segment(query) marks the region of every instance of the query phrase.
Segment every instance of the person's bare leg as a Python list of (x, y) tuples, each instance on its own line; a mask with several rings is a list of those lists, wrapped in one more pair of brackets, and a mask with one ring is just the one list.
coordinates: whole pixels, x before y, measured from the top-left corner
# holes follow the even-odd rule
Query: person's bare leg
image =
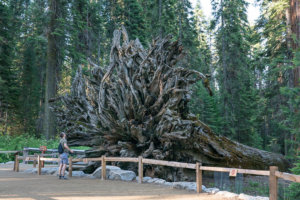
[(64, 178), (66, 168), (66, 164), (63, 164), (62, 171), (62, 175)]
[(59, 176), (61, 176), (62, 169), (63, 165), (64, 164), (60, 163), (59, 168)]

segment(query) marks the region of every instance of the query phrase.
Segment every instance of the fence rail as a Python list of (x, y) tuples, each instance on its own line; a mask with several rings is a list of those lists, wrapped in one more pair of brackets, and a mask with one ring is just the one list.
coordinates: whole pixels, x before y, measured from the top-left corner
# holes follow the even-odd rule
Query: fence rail
[[(73, 163), (78, 162), (101, 161), (102, 169), (102, 174), (101, 179), (104, 180), (106, 179), (106, 162), (131, 162), (138, 163), (138, 182), (141, 183), (143, 182), (143, 165), (146, 164), (174, 167), (192, 169), (196, 170), (196, 177), (197, 193), (202, 192), (202, 171), (230, 172), (235, 169), (238, 173), (266, 176), (269, 176), (269, 200), (277, 200), (278, 184), (278, 178), (300, 183), (300, 175), (296, 175), (282, 172), (278, 171), (278, 167), (274, 166), (271, 166), (269, 171), (265, 170), (255, 170), (245, 169), (229, 168), (206, 166), (202, 166), (200, 162), (195, 164), (191, 163), (184, 163), (171, 161), (167, 161), (151, 159), (142, 158), (141, 156), (137, 158), (127, 157), (109, 157), (101, 156), (103, 157), (89, 158), (69, 158), (69, 177), (72, 177), (72, 173)], [(53, 155), (51, 154), (36, 154), (29, 156), (20, 156), (16, 155), (15, 160), (14, 171), (19, 171), (19, 160), (30, 160), (37, 161), (38, 165), (38, 175), (41, 175), (42, 162), (47, 161), (55, 161), (59, 162), (59, 158), (47, 158), (42, 156)]]
[(13, 154), (18, 153), (21, 151), (0, 151), (0, 154), (8, 154), (15, 153)]

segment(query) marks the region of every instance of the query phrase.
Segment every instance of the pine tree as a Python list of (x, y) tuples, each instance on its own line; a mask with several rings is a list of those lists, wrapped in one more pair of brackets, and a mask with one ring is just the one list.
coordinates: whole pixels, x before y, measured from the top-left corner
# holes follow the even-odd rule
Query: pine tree
[(142, 8), (138, 0), (124, 0), (124, 14), (123, 18), (125, 27), (126, 27), (131, 38), (136, 39), (134, 38), (139, 38), (140, 41), (145, 44), (146, 42), (146, 35), (145, 20), (145, 16), (143, 12)]
[(14, 121), (18, 107), (18, 100), (19, 92), (17, 76), (18, 76), (17, 68), (13, 65), (14, 55), (14, 47), (16, 43), (14, 40), (17, 36), (19, 23), (18, 17), (22, 8), (22, 2), (15, 3), (8, 1), (1, 1), (0, 4), (0, 62), (0, 131), (6, 135), (10, 130), (9, 129), (12, 124), (10, 124)]
[(281, 106), (287, 106), (287, 98), (280, 93), (280, 88), (288, 85), (289, 75), (287, 67), (290, 65), (289, 53), (290, 53), (287, 48), (287, 40), (286, 36), (288, 35), (286, 12), (288, 5), (288, 0), (280, 0), (278, 1), (265, 1), (261, 4), (264, 11), (260, 18), (256, 27), (257, 32), (260, 36), (260, 44), (261, 50), (257, 52), (260, 60), (259, 64), (256, 68), (260, 72), (262, 77), (260, 90), (260, 94), (263, 104), (261, 110), (264, 121), (260, 128), (264, 146), (268, 150), (285, 154), (287, 154), (288, 149), (287, 141), (290, 135), (281, 124), (285, 117), (284, 116), (281, 110)]
[[(218, 106), (219, 96), (218, 91), (215, 90), (214, 87), (213, 77), (211, 77), (211, 88), (213, 88), (214, 97), (208, 95), (206, 90), (201, 82), (197, 83), (193, 89), (193, 92), (190, 104), (191, 111), (197, 115), (199, 119), (209, 125), (216, 133), (220, 132), (221, 119), (220, 115), (220, 111)], [(210, 74), (212, 76), (213, 72), (212, 57), (211, 49), (209, 45), (209, 33), (210, 35), (209, 25), (202, 11), (200, 1), (198, 1), (194, 12), (194, 17), (195, 29), (197, 36), (197, 46), (194, 50), (195, 54), (191, 54), (197, 64), (195, 68), (206, 74)]]
[(18, 119), (20, 122), (20, 130), (24, 133), (34, 133), (38, 136), (41, 132), (37, 130), (39, 119), (42, 116), (40, 111), (42, 107), (41, 102), (42, 101), (44, 72), (46, 63), (46, 52), (47, 40), (45, 30), (46, 17), (45, 13), (46, 7), (46, 1), (41, 0), (28, 4), (24, 14), (24, 18), (21, 30), (22, 34), (22, 38), (19, 42), (19, 48), (15, 51), (18, 57), (15, 62), (20, 72), (19, 82), (20, 86), (20, 91), (18, 115)]
[(215, 15), (214, 26), (217, 27), (216, 46), (219, 59), (218, 62), (218, 83), (220, 91), (221, 99), (222, 114), (224, 118), (223, 123), (222, 134), (243, 143), (250, 145), (258, 145), (253, 143), (258, 138), (253, 118), (255, 110), (256, 100), (257, 100), (255, 92), (253, 79), (249, 64), (249, 30), (246, 11), (247, 4), (245, 1), (235, 0), (222, 0), (220, 1), (213, 1), (214, 3)]
[(64, 59), (65, 31), (65, 24), (63, 20), (65, 19), (65, 7), (67, 4), (67, 0), (58, 0), (56, 1), (49, 1), (49, 10), (50, 14), (49, 27), (48, 37), (47, 58), (46, 72), (45, 87), (44, 111), (43, 126), (44, 134), (47, 139), (51, 138), (55, 136), (55, 118), (53, 113), (50, 109), (49, 99), (55, 98), (58, 90), (58, 83), (61, 77), (60, 78), (61, 67)]

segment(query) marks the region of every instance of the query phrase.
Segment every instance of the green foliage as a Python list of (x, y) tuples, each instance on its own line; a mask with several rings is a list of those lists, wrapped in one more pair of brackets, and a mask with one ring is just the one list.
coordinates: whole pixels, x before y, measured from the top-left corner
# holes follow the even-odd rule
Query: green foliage
[[(21, 151), (25, 147), (29, 147), (38, 148), (41, 146), (47, 146), (48, 149), (56, 149), (58, 145), (59, 140), (58, 138), (54, 140), (47, 140), (44, 138), (37, 138), (28, 134), (23, 134), (18, 136), (0, 135), (0, 150), (3, 151), (10, 151), (17, 150)], [(11, 155), (0, 154), (0, 162), (6, 162), (9, 160), (13, 160), (13, 155), (9, 154)]]
[(269, 189), (268, 184), (260, 182), (250, 180), (247, 186), (243, 188), (243, 192), (246, 192), (244, 193), (249, 194), (257, 196), (268, 196), (269, 194)]
[(18, 101), (19, 91), (17, 81), (17, 68), (13, 65), (13, 61), (14, 55), (13, 48), (16, 42), (14, 40), (15, 33), (13, 33), (14, 29), (15, 29), (13, 21), (13, 11), (7, 2), (0, 1), (0, 25), (1, 23), (0, 30), (0, 106), (0, 133), (5, 132), (3, 133), (9, 132), (9, 126), (11, 122), (15, 116), (15, 113), (18, 108)]
[[(289, 193), (288, 197), (291, 199), (296, 199), (300, 197), (300, 183), (292, 183), (289, 187)], [(292, 173), (298, 175), (300, 175), (300, 157), (299, 155), (296, 164), (295, 162), (295, 167), (291, 169)]]
[(251, 30), (248, 24), (246, 11), (247, 1), (231, 0), (224, 0), (220, 3), (217, 1), (213, 1), (215, 10), (215, 19), (213, 20), (212, 27), (216, 28), (216, 47), (218, 59), (217, 66), (217, 78), (220, 96), (219, 101), (221, 113), (223, 123), (221, 125), (220, 133), (235, 140), (251, 146), (261, 148), (261, 140), (260, 136), (257, 132), (257, 123), (258, 101), (259, 101), (258, 94), (254, 86), (256, 81), (250, 65), (251, 63), (248, 55), (250, 54), (250, 48)]
[(300, 114), (299, 110), (300, 106), (300, 88), (295, 88), (282, 87), (280, 90), (281, 94), (287, 98), (288, 100), (287, 105), (283, 105), (281, 106), (281, 110), (284, 116), (285, 116), (285, 120), (281, 120), (280, 124), (282, 128), (285, 132), (289, 133), (290, 138), (285, 138), (285, 142), (287, 146), (287, 156), (288, 156), (292, 159), (293, 159), (295, 154), (296, 156), (299, 152), (300, 140), (300, 124), (299, 126), (300, 118)]
[(192, 112), (193, 113), (197, 115), (199, 119), (200, 120), (207, 124), (215, 133), (220, 133), (220, 128), (222, 123), (222, 119), (220, 116), (220, 111), (218, 106), (217, 98), (216, 98), (218, 95), (215, 90), (213, 97), (209, 96), (207, 91), (204, 87), (200, 81), (199, 83), (197, 83), (193, 89), (193, 93), (191, 101), (189, 105)]

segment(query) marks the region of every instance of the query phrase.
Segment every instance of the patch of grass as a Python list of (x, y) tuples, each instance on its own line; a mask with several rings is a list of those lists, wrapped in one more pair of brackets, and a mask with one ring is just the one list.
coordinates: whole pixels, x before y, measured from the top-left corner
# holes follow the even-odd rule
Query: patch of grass
[(244, 193), (253, 195), (258, 196), (268, 196), (269, 194), (269, 189), (268, 184), (264, 184), (259, 182), (254, 181), (250, 181), (247, 186), (246, 185), (243, 189)]
[(71, 147), (71, 149), (82, 150), (87, 150), (91, 149), (91, 147), (83, 146), (80, 146), (76, 147)]

